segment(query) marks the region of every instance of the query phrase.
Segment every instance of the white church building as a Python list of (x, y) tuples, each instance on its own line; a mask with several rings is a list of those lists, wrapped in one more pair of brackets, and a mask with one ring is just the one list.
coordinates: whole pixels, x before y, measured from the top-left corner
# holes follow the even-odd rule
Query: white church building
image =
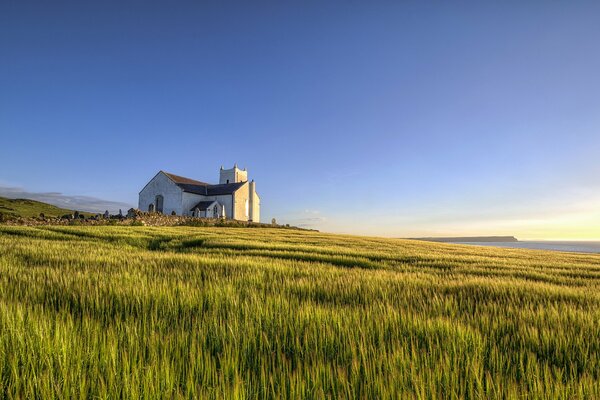
[(260, 222), (260, 198), (256, 192), (254, 179), (249, 183), (247, 169), (241, 170), (235, 164), (232, 169), (225, 169), (221, 166), (219, 184), (211, 184), (161, 171), (154, 176), (139, 193), (139, 202), (138, 207), (141, 211), (145, 211), (208, 218), (224, 218), (245, 221)]

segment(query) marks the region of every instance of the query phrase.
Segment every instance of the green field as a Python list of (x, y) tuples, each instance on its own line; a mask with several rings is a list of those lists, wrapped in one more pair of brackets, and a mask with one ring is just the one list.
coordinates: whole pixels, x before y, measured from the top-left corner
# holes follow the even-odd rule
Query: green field
[[(0, 213), (8, 217), (26, 217), (24, 218), (38, 217), (42, 213), (47, 217), (58, 217), (73, 213), (73, 210), (64, 209), (45, 203), (28, 199), (11, 199), (0, 197)], [(90, 216), (94, 214), (82, 212), (83, 215)]]
[(600, 398), (600, 256), (592, 255), (476, 247), (400, 240), (345, 236), (284, 229), (158, 227), (0, 227), (0, 398), (318, 398), (468, 398)]

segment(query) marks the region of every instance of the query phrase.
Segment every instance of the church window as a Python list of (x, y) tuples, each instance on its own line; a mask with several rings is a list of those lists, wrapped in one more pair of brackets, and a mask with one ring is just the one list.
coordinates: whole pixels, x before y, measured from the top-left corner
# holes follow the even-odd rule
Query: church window
[(154, 204), (150, 204), (148, 207), (148, 211), (150, 212), (154, 212), (155, 208)]
[(155, 202), (156, 212), (161, 213), (163, 212), (163, 205), (164, 199), (162, 195), (157, 195), (155, 198)]
[(226, 181), (227, 184), (230, 184), (228, 183), (230, 182), (228, 178)]
[(216, 204), (213, 209), (213, 215), (215, 218), (218, 217), (218, 207)]

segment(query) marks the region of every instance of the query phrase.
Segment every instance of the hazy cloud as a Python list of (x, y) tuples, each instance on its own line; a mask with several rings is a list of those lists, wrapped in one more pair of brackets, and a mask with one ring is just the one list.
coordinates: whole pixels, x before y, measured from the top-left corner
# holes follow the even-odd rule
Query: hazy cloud
[(294, 226), (305, 228), (319, 229), (323, 224), (327, 222), (327, 218), (321, 215), (319, 210), (315, 210), (306, 209), (299, 212), (294, 212), (287, 214), (287, 219), (286, 217), (284, 222)]
[(124, 212), (133, 206), (125, 203), (101, 199), (89, 196), (67, 195), (57, 192), (43, 192), (39, 193), (26, 191), (22, 188), (14, 187), (4, 187), (0, 186), (0, 196), (14, 199), (19, 198), (39, 201), (54, 205), (58, 207), (74, 210), (100, 213), (106, 210), (112, 213), (116, 213), (120, 208)]

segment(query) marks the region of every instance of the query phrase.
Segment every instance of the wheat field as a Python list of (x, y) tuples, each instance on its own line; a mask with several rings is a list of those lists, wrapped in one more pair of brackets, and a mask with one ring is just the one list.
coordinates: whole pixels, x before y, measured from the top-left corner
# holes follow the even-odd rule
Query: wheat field
[(131, 398), (297, 399), (348, 398), (381, 399), (482, 398), (600, 398), (600, 255), (502, 249), (327, 234), (285, 229), (102, 226), (98, 227), (28, 227), (0, 226), (0, 398), (112, 399)]

